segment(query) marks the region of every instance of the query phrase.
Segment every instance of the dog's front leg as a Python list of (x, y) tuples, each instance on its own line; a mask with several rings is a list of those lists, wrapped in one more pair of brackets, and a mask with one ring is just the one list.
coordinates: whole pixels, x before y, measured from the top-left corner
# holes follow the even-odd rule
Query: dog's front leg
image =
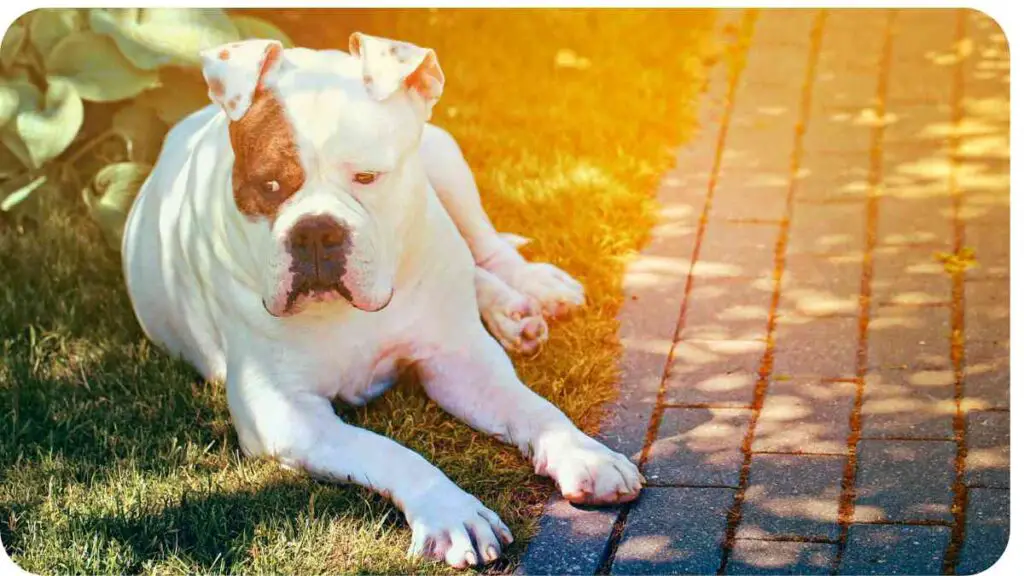
[(532, 462), (537, 473), (549, 476), (556, 482), (563, 496), (574, 503), (603, 504), (630, 501), (638, 496), (643, 479), (635, 465), (626, 458), (579, 431), (560, 410), (525, 386), (518, 378), (506, 353), (480, 326), (460, 345), (454, 344), (418, 365), (422, 383), (428, 395), (446, 410), (475, 428), (517, 446)]
[(520, 255), (516, 246), (498, 234), (483, 208), (478, 188), (472, 173), (458, 145), (451, 135), (438, 127), (428, 124), (424, 129), (420, 151), (429, 180), (443, 205), (468, 245), (478, 266), (495, 275), (515, 290), (536, 301), (546, 316), (558, 317), (583, 304), (585, 300), (583, 286), (567, 273), (549, 263), (529, 262)]
[(419, 455), (389, 439), (343, 422), (335, 413), (329, 399), (286, 386), (275, 386), (256, 367), (236, 365), (229, 367), (227, 387), (229, 408), (243, 449), (248, 455), (273, 457), (285, 466), (304, 470), (317, 477), (336, 482), (354, 482), (388, 496), (404, 513), (413, 533), (409, 554), (445, 560), (449, 565), (459, 568), (491, 562), (499, 556), (503, 544), (512, 542), (512, 534), (496, 514), (458, 487), (439, 470)]

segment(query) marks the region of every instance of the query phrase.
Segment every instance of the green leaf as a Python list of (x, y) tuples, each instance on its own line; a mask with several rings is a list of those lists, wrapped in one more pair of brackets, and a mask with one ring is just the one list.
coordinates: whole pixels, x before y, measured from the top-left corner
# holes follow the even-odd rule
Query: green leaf
[(38, 91), (28, 83), (22, 82), (12, 84), (20, 95), (18, 115), (3, 130), (0, 139), (28, 168), (39, 168), (65, 151), (77, 134), (83, 122), (83, 104), (73, 85), (63, 78), (49, 78), (49, 86), (40, 108), (38, 98)]
[(29, 40), (39, 54), (45, 59), (52, 49), (63, 39), (71, 34), (85, 29), (87, 23), (84, 12), (78, 9), (38, 9), (32, 13), (29, 28)]
[(20, 187), (8, 193), (4, 193), (0, 202), (0, 211), (6, 212), (10, 212), (18, 205), (22, 203), (36, 190), (48, 181), (46, 176), (41, 176)]
[(115, 43), (108, 37), (92, 32), (87, 31), (73, 33), (59, 42), (48, 55), (46, 59), (47, 74), (64, 77), (73, 84), (81, 97), (85, 100), (103, 102), (115, 101), (133, 97), (145, 90), (158, 85), (159, 77), (155, 72), (141, 70), (133, 66), (119, 51)]
[(152, 70), (167, 65), (198, 67), (200, 63), (199, 52), (205, 49), (240, 40), (238, 31), (223, 10), (215, 9), (146, 8), (142, 9), (90, 9), (90, 27), (96, 32), (111, 36), (125, 57), (136, 66), (145, 70)]
[(4, 83), (0, 84), (0, 128), (4, 127), (7, 123), (15, 117), (18, 110), (20, 97), (18, 92), (15, 88)]
[(122, 162), (108, 165), (98, 172), (90, 186), (83, 190), (83, 198), (92, 217), (98, 224), (111, 247), (119, 249), (125, 221), (135, 197), (151, 171), (152, 165), (134, 162)]
[(6, 69), (11, 67), (15, 62), (25, 43), (27, 36), (25, 26), (19, 22), (15, 22), (7, 30), (0, 45), (0, 67)]
[(285, 48), (289, 48), (294, 46), (294, 44), (287, 34), (272, 24), (262, 19), (246, 15), (231, 16), (231, 20), (237, 28), (242, 39), (275, 39), (280, 41)]
[(144, 107), (136, 102), (119, 110), (114, 116), (112, 122), (112, 130), (126, 140), (130, 160), (151, 163), (155, 161), (159, 153), (163, 138), (167, 131), (167, 125), (163, 123), (152, 108)]
[(199, 70), (169, 67), (160, 72), (160, 87), (142, 93), (137, 100), (140, 105), (153, 109), (162, 121), (169, 125), (173, 125), (188, 115), (210, 104), (207, 86)]
[[(37, 111), (43, 96), (36, 86), (25, 78), (5, 81), (5, 87), (14, 91), (17, 96), (18, 106), (15, 112), (15, 118), (18, 114)], [(18, 160), (22, 166), (32, 166), (32, 161), (28, 150), (18, 133), (12, 117), (4, 126), (0, 133), (0, 140), (5, 146)]]

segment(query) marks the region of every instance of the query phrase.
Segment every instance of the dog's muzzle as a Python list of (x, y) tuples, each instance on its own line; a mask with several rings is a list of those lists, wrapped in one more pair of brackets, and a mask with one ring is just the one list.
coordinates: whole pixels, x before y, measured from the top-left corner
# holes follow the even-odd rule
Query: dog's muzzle
[(294, 224), (287, 239), (287, 249), (291, 259), (292, 286), (289, 292), (286, 308), (290, 308), (301, 295), (323, 295), (335, 292), (347, 300), (352, 301), (352, 294), (343, 284), (342, 279), (346, 271), (346, 263), (352, 250), (351, 235), (348, 228), (333, 218), (323, 215), (305, 217)]

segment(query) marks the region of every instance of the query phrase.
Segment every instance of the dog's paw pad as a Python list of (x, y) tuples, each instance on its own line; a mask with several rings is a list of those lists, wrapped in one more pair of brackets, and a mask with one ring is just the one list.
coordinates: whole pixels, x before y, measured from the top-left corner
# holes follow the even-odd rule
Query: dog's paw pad
[(505, 285), (495, 278), (493, 283), (478, 285), (478, 302), (482, 319), (490, 332), (506, 350), (525, 354), (535, 353), (548, 338), (548, 327), (538, 303)]
[(546, 471), (555, 481), (564, 497), (571, 502), (579, 504), (612, 504), (632, 501), (638, 496), (644, 482), (643, 477), (635, 465), (624, 456), (609, 449), (595, 441), (583, 444), (573, 443), (560, 449), (552, 451), (546, 455)]
[(511, 532), (494, 512), (485, 507), (473, 497), (464, 493), (455, 498), (447, 498), (442, 495), (407, 509), (407, 519), (413, 531), (412, 541), (408, 553), (409, 557), (423, 557), (435, 560), (442, 560), (452, 567), (459, 569), (488, 564), (500, 557), (502, 546), (514, 542)]
[(566, 315), (585, 303), (585, 295), (583, 286), (566, 272), (548, 263), (537, 263), (523, 262), (502, 277), (513, 288), (537, 302), (545, 317), (558, 318)]

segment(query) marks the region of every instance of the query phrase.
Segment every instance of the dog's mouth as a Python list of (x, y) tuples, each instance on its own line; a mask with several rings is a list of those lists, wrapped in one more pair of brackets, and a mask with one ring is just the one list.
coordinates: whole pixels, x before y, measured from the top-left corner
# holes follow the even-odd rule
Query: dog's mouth
[(263, 303), (265, 309), (272, 317), (286, 317), (299, 314), (313, 304), (324, 304), (344, 300), (357, 309), (368, 312), (376, 312), (384, 309), (390, 304), (394, 296), (394, 289), (391, 290), (386, 298), (382, 300), (375, 300), (355, 295), (340, 282), (332, 283), (313, 282), (297, 284), (295, 288), (289, 291), (280, 310), (275, 310), (264, 298)]

